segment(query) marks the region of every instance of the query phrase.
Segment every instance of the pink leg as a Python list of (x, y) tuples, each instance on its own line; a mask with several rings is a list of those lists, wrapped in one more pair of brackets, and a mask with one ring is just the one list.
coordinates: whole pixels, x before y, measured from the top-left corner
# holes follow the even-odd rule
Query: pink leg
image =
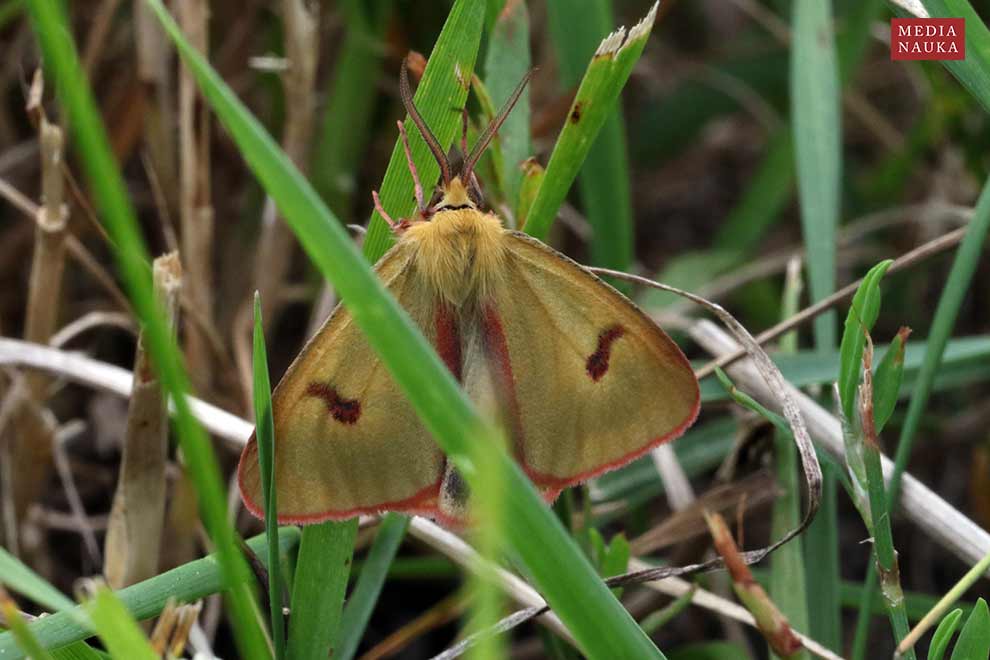
[(377, 191), (372, 191), (372, 195), (375, 209), (394, 232), (398, 228), (396, 224), (390, 216), (384, 209), (382, 205)]
[(423, 188), (419, 178), (418, 171), (412, 157), (407, 135), (402, 120), (396, 122), (397, 123), (408, 166), (412, 176), (414, 184), (414, 192), (417, 203), (417, 208), (421, 211), (425, 210)]

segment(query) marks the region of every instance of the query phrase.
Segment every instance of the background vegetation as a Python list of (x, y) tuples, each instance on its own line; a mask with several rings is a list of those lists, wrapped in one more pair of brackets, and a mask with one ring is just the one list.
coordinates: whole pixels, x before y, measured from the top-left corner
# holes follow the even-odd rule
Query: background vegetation
[[(0, 1), (4, 102), (0, 109), (0, 495), (3, 546), (0, 563), (0, 657), (154, 657), (182, 646), (223, 657), (431, 657), (516, 609), (550, 603), (553, 611), (471, 649), (476, 655), (530, 657), (629, 657), (724, 658), (815, 653), (884, 658), (944, 594), (961, 601), (929, 616), (940, 629), (920, 634), (919, 656), (982, 659), (990, 648), (986, 576), (990, 544), (987, 270), (990, 33), (967, 0), (923, 0), (928, 13), (967, 17), (967, 60), (951, 63), (889, 61), (889, 18), (907, 10), (878, 0), (739, 0), (651, 5), (631, 0), (473, 2), (344, 1), (338, 3), (98, 2), (66, 7), (40, 0)], [(730, 539), (704, 510), (723, 513), (743, 548), (765, 547), (798, 524), (807, 502), (779, 393), (738, 364), (721, 385), (706, 362), (735, 348), (731, 339), (670, 293), (619, 283), (674, 335), (705, 378), (700, 422), (674, 446), (564, 494), (551, 515), (499, 452), (481, 457), (492, 469), (468, 474), (502, 524), (460, 541), (422, 520), (397, 516), (282, 530), (249, 540), (251, 563), (238, 542), (266, 530), (241, 507), (230, 478), (253, 419), (268, 415), (267, 371), (276, 380), (339, 297), (347, 304), (446, 452), (466, 467), (480, 461), (467, 439), (492, 434), (367, 268), (389, 245), (387, 226), (370, 212), (373, 188), (394, 217), (412, 210), (411, 182), (396, 140), (398, 68), (410, 49), (422, 112), (444, 144), (454, 140), (466, 101), (474, 135), (532, 65), (539, 70), (481, 169), (487, 197), (499, 215), (584, 263), (641, 274), (716, 299), (756, 334), (870, 272), (860, 292), (766, 340), (784, 377), (807, 395), (797, 399), (825, 468), (823, 507), (810, 529), (753, 569), (760, 591), (741, 568), (609, 590), (598, 578), (656, 566), (695, 564), (717, 551), (731, 561)], [(422, 142), (413, 134), (413, 152), (425, 180), (437, 176)], [(606, 57), (591, 58), (607, 36), (622, 24), (639, 27), (605, 42)], [(883, 485), (880, 452), (895, 460)], [(794, 637), (770, 602), (807, 638)]]

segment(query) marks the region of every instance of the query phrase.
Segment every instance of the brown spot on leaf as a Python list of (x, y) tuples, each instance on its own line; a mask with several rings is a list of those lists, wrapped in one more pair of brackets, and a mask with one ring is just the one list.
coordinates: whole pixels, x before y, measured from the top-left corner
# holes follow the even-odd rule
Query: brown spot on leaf
[(581, 102), (576, 102), (569, 116), (569, 121), (574, 124), (577, 124), (580, 120), (582, 116), (583, 107)]
[(586, 362), (586, 370), (593, 381), (597, 382), (607, 373), (609, 366), (611, 347), (614, 342), (625, 334), (624, 328), (620, 325), (614, 325), (604, 330), (599, 334), (597, 346), (595, 352), (590, 355)]
[(333, 386), (325, 383), (313, 382), (307, 387), (306, 394), (323, 400), (328, 410), (336, 421), (349, 425), (357, 422), (361, 413), (361, 406), (359, 401), (355, 399), (348, 399), (341, 397)]

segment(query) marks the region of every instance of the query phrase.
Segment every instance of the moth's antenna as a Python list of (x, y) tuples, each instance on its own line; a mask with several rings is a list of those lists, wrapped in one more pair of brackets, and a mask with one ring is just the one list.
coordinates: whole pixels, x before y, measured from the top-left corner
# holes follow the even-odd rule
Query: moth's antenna
[(446, 157), (437, 139), (431, 131), (415, 106), (408, 79), (407, 60), (404, 58), (400, 73), (400, 96), (406, 109), (431, 151), (441, 170), (441, 176), (444, 184), (449, 184), (451, 180), (450, 167)]
[(479, 138), (469, 156), (465, 160), (461, 178), (466, 182), (470, 177), (476, 164), (517, 102), (536, 69), (530, 69), (524, 76), (504, 105)]

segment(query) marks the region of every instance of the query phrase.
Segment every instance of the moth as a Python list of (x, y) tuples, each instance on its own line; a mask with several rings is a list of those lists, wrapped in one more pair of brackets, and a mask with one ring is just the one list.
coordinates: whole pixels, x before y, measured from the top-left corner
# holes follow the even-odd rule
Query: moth
[[(397, 242), (374, 267), (378, 275), (419, 327), (472, 400), (506, 430), (509, 452), (550, 503), (562, 490), (630, 462), (655, 446), (680, 436), (697, 416), (700, 400), (698, 382), (679, 347), (625, 296), (567, 257), (522, 232), (506, 229), (498, 216), (485, 209), (474, 168), (529, 80), (526, 76), (459, 165), (448, 158), (413, 103), (405, 65), (400, 74), (400, 93), (406, 109), (440, 167), (440, 181), (427, 204), (401, 121), (400, 134), (414, 182), (417, 210), (412, 219), (393, 222), (374, 193), (375, 206), (397, 235)], [(273, 394), (278, 522), (304, 524), (391, 510), (428, 516), (449, 527), (459, 527), (466, 522), (470, 495), (466, 482), (431, 437), (346, 310), (339, 305), (287, 370)], [(253, 436), (240, 457), (237, 479), (245, 505), (255, 516), (264, 517), (256, 441)]]

